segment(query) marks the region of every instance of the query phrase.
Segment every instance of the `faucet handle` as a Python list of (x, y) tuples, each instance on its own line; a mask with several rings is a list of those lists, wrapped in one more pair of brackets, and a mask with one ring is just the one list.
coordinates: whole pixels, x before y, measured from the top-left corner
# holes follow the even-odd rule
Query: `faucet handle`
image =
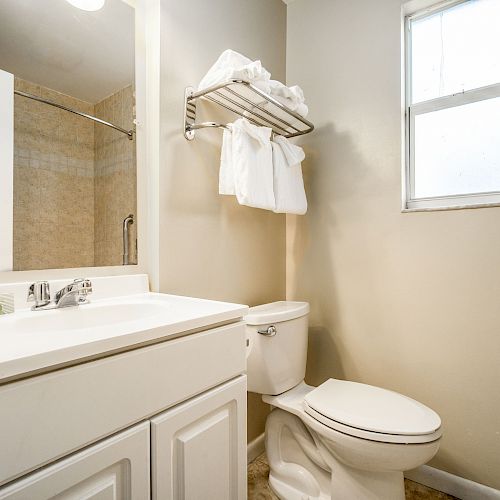
[(75, 279), (73, 283), (76, 288), (77, 288), (79, 297), (79, 302), (82, 303), (86, 301), (87, 299), (87, 295), (91, 294), (93, 290), (91, 281), (89, 279), (85, 279), (79, 278), (81, 279)]
[(36, 307), (45, 305), (50, 302), (50, 287), (48, 281), (38, 281), (30, 285), (28, 292), (27, 301), (29, 302), (34, 301)]

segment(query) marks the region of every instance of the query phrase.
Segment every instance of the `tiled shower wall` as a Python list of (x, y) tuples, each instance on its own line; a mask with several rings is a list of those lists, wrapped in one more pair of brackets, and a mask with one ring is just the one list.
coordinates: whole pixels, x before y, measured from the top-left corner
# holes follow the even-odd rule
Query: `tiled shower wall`
[[(19, 270), (92, 266), (94, 261), (94, 126), (92, 122), (60, 109), (20, 96), (16, 95), (14, 111), (14, 234), (13, 251), (14, 257), (13, 270)], [(39, 96), (86, 113), (93, 113), (93, 105), (26, 81), (15, 78), (15, 89)]]
[[(123, 220), (130, 214), (136, 215), (136, 161), (135, 140), (131, 140), (124, 134), (119, 133), (109, 128), (95, 124), (95, 175), (94, 179), (95, 195), (94, 227), (95, 237), (95, 266), (121, 265), (123, 257), (122, 230)], [(95, 105), (95, 116), (115, 124), (128, 130), (132, 127), (131, 117), (135, 116), (134, 104), (135, 100), (133, 88), (131, 84)], [(136, 233), (137, 221), (129, 226), (129, 261), (134, 264), (137, 258), (136, 253)]]
[[(123, 134), (63, 110), (19, 96), (15, 96), (14, 122), (14, 270), (19, 270), (116, 265), (122, 264), (122, 244), (121, 225), (124, 217), (136, 211), (135, 140), (131, 141)], [(130, 130), (134, 114), (132, 85), (94, 105), (26, 81), (15, 78), (15, 89), (46, 98), (71, 108), (98, 116)], [(130, 258), (132, 262), (136, 262), (134, 224), (131, 228)]]

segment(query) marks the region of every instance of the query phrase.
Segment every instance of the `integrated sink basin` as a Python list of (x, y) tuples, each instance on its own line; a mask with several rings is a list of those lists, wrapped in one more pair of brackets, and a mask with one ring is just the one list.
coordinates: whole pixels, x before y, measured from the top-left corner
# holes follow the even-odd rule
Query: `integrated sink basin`
[[(181, 336), (240, 318), (246, 313), (247, 307), (243, 305), (149, 292), (147, 276), (93, 278), (94, 293), (89, 304), (58, 309), (32, 311), (24, 299), (26, 284), (15, 284), (17, 311), (13, 314), (0, 316), (0, 383), (62, 366), (124, 350), (132, 349), (143, 345)], [(0, 292), (5, 291), (9, 285), (0, 285)], [(52, 288), (57, 289), (57, 281)]]
[(136, 298), (118, 302), (117, 300), (104, 300), (76, 307), (37, 311), (35, 315), (31, 310), (7, 316), (3, 321), (1, 334), (52, 333), (63, 331), (70, 336), (76, 330), (86, 330), (99, 327), (116, 326), (130, 322), (143, 320), (158, 315), (165, 315), (172, 312), (168, 302), (164, 297), (158, 297), (153, 294), (148, 294)]

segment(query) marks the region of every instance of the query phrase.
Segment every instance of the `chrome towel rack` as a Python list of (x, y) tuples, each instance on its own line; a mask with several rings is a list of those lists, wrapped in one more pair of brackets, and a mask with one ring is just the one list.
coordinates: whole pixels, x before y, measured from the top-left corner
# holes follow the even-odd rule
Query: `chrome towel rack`
[(244, 117), (254, 124), (271, 128), (275, 134), (281, 135), (287, 138), (299, 136), (309, 133), (314, 129), (314, 125), (306, 119), (247, 81), (238, 79), (231, 79), (224, 83), (213, 86), (201, 91), (195, 92), (192, 87), (187, 87), (185, 91), (184, 135), (187, 140), (193, 140), (195, 136), (195, 131), (204, 128), (228, 128), (226, 124), (214, 122), (208, 122), (196, 123), (196, 108), (198, 99), (208, 100), (240, 116)]

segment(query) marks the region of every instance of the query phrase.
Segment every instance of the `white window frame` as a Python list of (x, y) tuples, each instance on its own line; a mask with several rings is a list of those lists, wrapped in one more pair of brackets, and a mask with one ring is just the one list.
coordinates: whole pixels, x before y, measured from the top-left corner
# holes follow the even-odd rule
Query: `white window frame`
[(417, 103), (411, 104), (412, 89), (411, 39), (411, 21), (428, 16), (471, 0), (455, 0), (440, 3), (406, 16), (404, 20), (404, 39), (405, 48), (404, 52), (405, 58), (403, 82), (405, 90), (404, 94), (405, 150), (403, 193), (403, 211), (441, 210), (495, 206), (500, 206), (500, 192), (471, 193), (466, 194), (424, 198), (416, 198), (414, 191), (415, 183), (414, 146), (415, 116), (426, 113), (472, 103), (500, 96), (500, 83), (474, 89)]

